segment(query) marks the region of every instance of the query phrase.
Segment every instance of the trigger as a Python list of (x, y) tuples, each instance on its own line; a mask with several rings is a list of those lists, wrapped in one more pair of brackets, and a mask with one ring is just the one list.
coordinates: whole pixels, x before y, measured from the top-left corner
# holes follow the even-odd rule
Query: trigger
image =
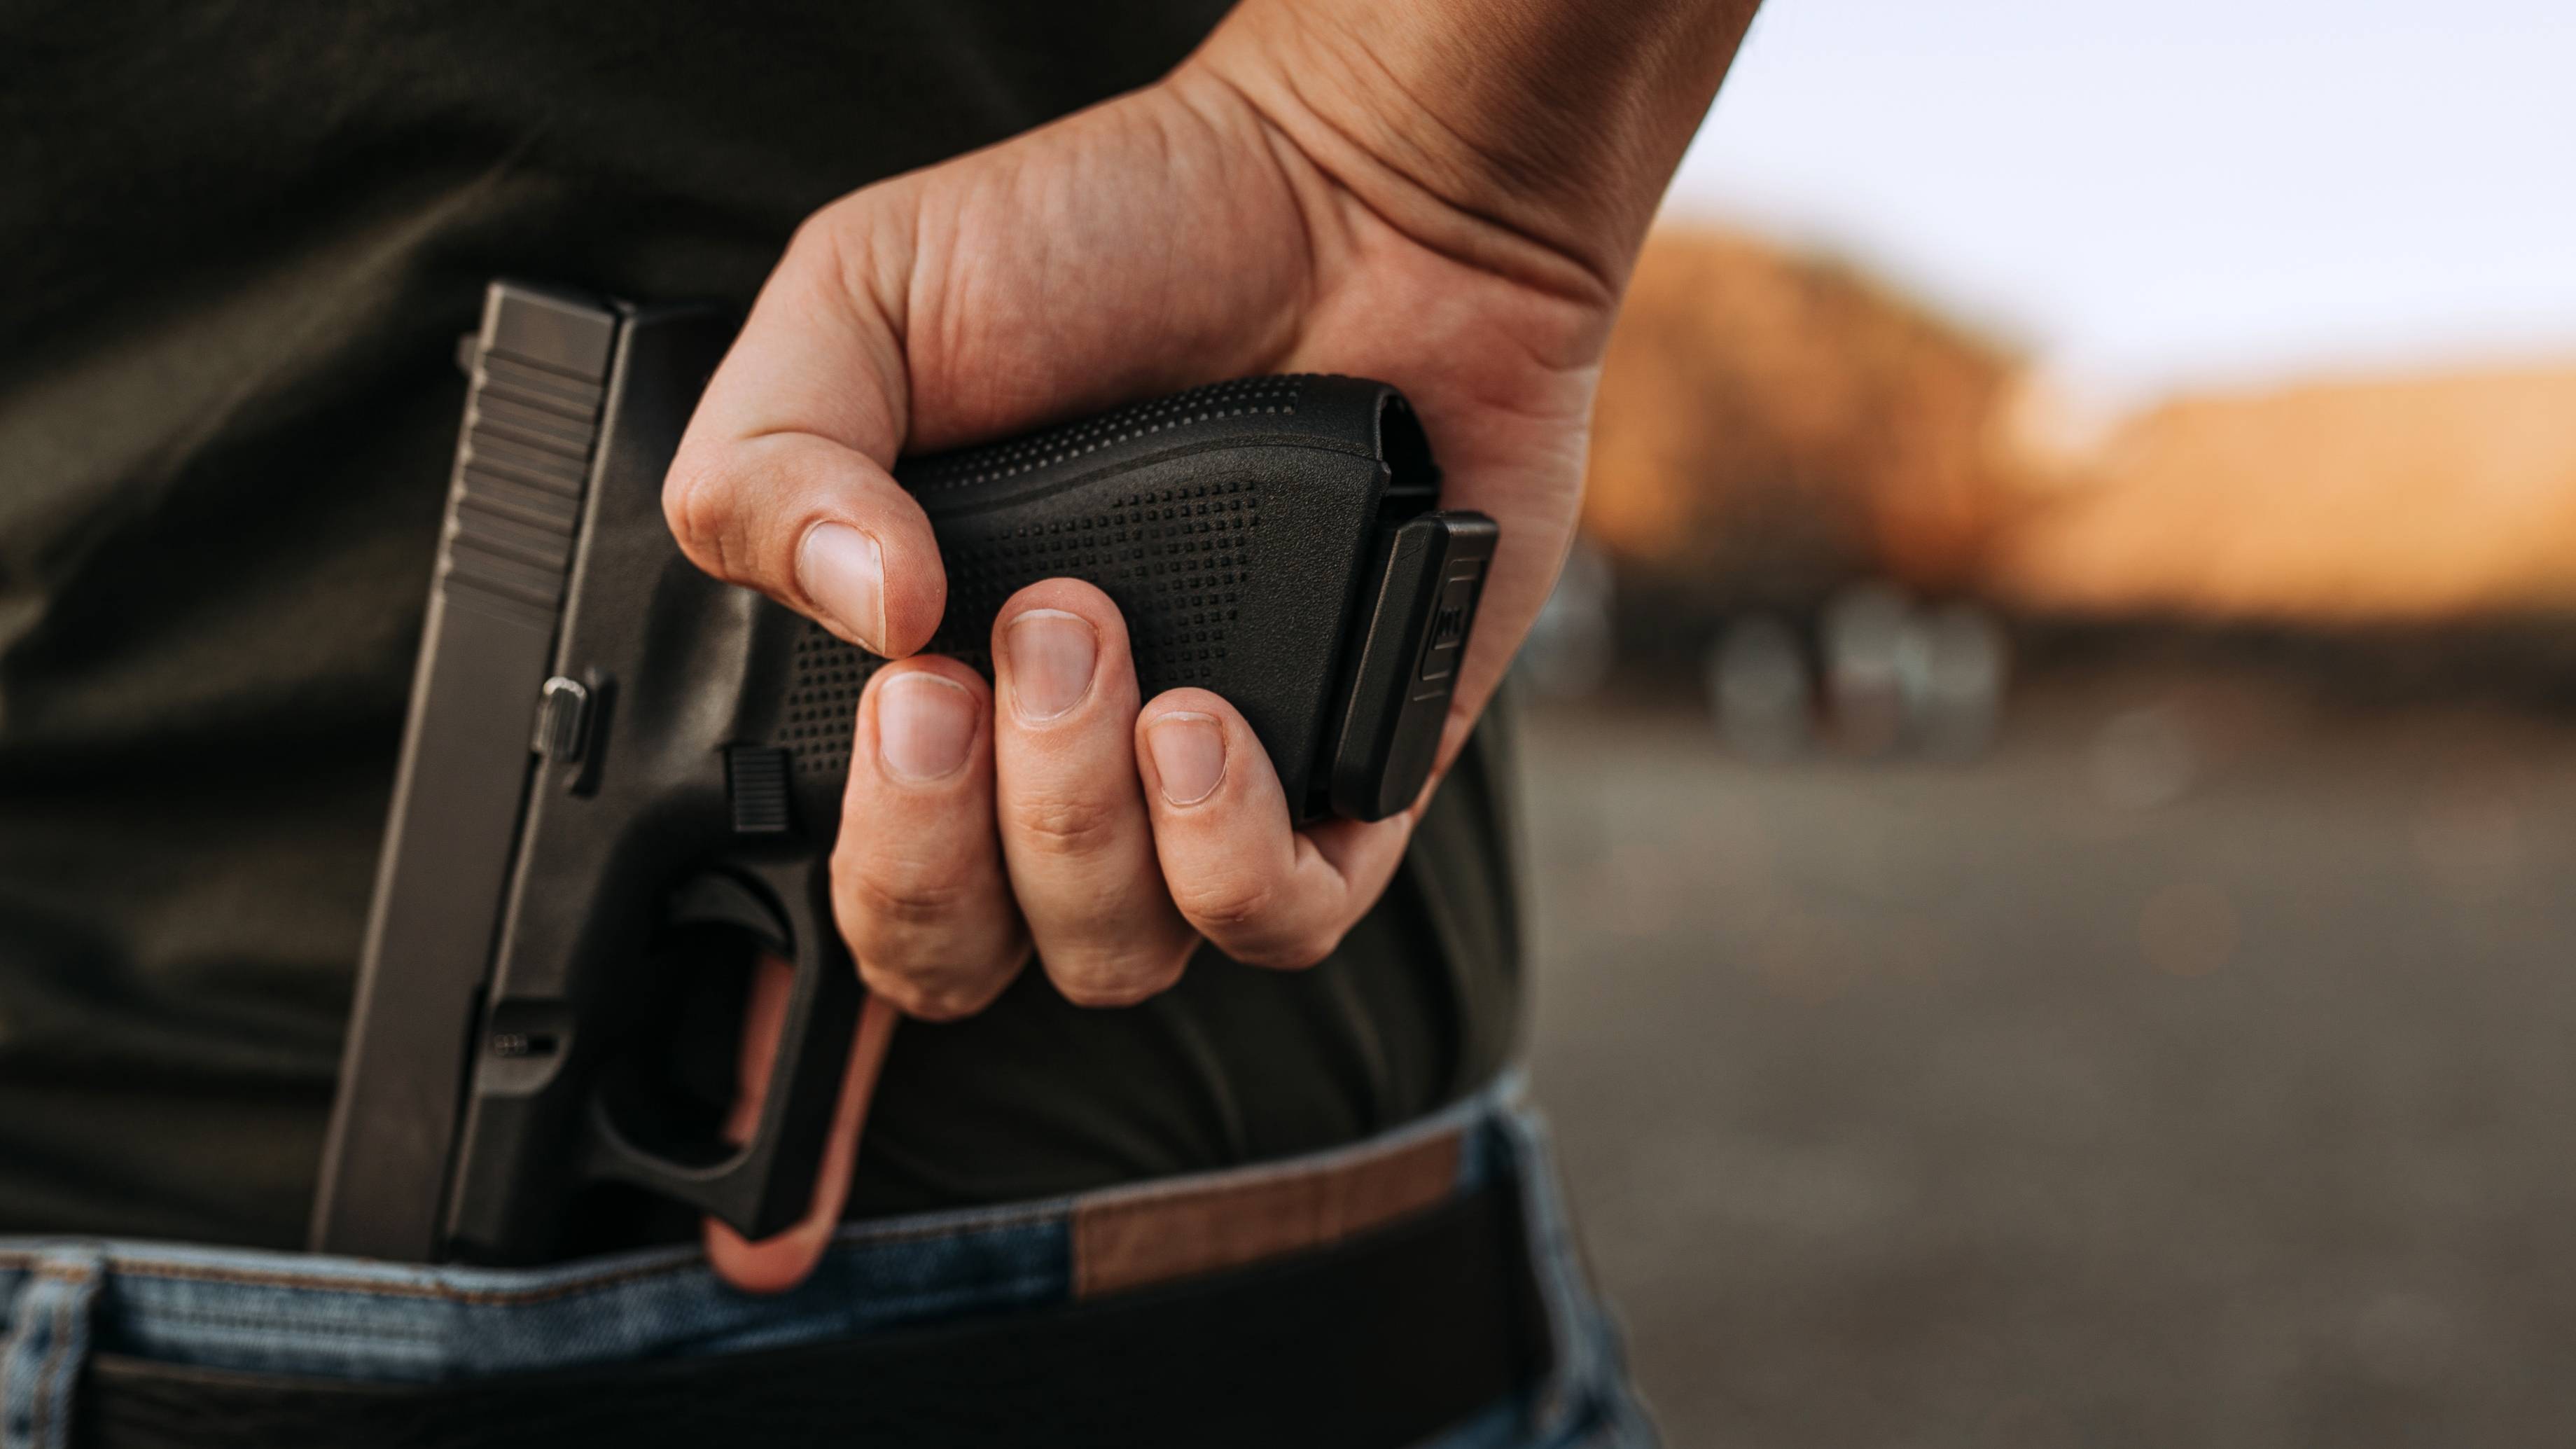
[(674, 895), (667, 918), (671, 926), (730, 926), (748, 932), (773, 954), (793, 960), (794, 944), (783, 917), (760, 892), (735, 877), (711, 872), (694, 878)]

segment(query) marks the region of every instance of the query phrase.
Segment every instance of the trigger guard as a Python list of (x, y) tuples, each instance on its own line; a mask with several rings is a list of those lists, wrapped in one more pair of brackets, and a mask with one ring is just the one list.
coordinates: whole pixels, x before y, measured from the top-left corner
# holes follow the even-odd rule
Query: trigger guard
[(755, 887), (729, 874), (709, 873), (693, 878), (673, 896), (665, 921), (672, 926), (731, 926), (748, 932), (775, 956), (794, 960), (796, 944), (782, 913)]

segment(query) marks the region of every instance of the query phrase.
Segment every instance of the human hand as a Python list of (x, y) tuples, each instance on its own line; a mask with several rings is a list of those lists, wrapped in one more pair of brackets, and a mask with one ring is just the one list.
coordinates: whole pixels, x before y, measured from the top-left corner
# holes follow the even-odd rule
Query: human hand
[[(1445, 469), (1443, 506), (1489, 513), (1501, 531), (1432, 778), (1453, 758), (1551, 588), (1576, 516), (1591, 391), (1625, 271), (1656, 195), (1741, 30), (1741, 5), (1672, 5), (1734, 17), (1697, 68), (1670, 63), (1671, 24), (1643, 40), (1647, 81), (1620, 70), (1632, 57), (1530, 22), (1564, 7), (1503, 3), (1491, 41), (1604, 72), (1606, 118), (1571, 117), (1607, 137), (1617, 166), (1588, 166), (1556, 113), (1513, 117), (1490, 76), (1443, 49), (1457, 34), (1384, 32), (1366, 8), (1253, 0), (1167, 80), (990, 149), (852, 193), (802, 226), (701, 403), (669, 476), (665, 508), (684, 551), (715, 576), (756, 588), (889, 659), (859, 701), (842, 837), (833, 862), (836, 915), (874, 1000), (942, 1020), (980, 1010), (1034, 953), (1068, 999), (1097, 1006), (1136, 1002), (1173, 984), (1202, 939), (1254, 966), (1301, 968), (1324, 957), (1385, 889), (1419, 812), (1294, 829), (1274, 769), (1238, 712), (1203, 689), (1141, 699), (1119, 610), (1096, 587), (1059, 578), (1022, 590), (996, 616), (992, 687), (956, 660), (915, 656), (941, 618), (946, 583), (927, 519), (887, 471), (897, 455), (981, 440), (1199, 382), (1262, 372), (1335, 371), (1388, 380), (1413, 401)], [(1637, 121), (1628, 83), (1683, 91), (1679, 123)], [(792, 1282), (818, 1241), (727, 1272)], [(1451, 107), (1421, 102), (1422, 80), (1456, 64)]]

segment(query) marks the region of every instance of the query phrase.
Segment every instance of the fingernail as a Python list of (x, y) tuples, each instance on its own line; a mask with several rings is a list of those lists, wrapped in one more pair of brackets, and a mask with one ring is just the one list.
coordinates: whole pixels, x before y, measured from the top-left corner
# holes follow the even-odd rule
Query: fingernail
[(885, 629), (882, 557), (876, 539), (856, 527), (827, 521), (810, 528), (800, 546), (797, 563), (798, 579), (808, 598), (847, 634), (873, 649), (883, 646)]
[(977, 726), (975, 697), (962, 686), (937, 674), (915, 671), (901, 674), (880, 687), (876, 707), (879, 754), (886, 771), (898, 780), (914, 783), (934, 781), (952, 775), (964, 765)]
[(1053, 609), (1033, 609), (1020, 614), (1005, 630), (1005, 643), (1011, 671), (1011, 689), (1019, 715), (1033, 721), (1055, 718), (1076, 706), (1086, 693), (1092, 677), (1098, 646), (1095, 630), (1079, 616)]
[(1147, 740), (1166, 801), (1179, 807), (1194, 804), (1210, 796), (1223, 781), (1226, 762), (1226, 740), (1224, 728), (1214, 717), (1203, 713), (1177, 711), (1160, 716), (1148, 726)]

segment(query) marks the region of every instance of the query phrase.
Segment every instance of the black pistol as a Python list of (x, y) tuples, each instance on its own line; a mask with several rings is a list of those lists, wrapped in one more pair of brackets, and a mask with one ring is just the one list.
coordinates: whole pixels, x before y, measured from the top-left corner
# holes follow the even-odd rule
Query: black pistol
[[(832, 922), (827, 878), (860, 689), (880, 661), (761, 596), (708, 579), (680, 554), (661, 513), (662, 479), (699, 395), (737, 327), (717, 306), (640, 306), (498, 281), (461, 356), (471, 381), (311, 1235), (316, 1251), (424, 1262), (526, 1263), (553, 1257), (592, 1190), (646, 1190), (764, 1238), (800, 1218), (810, 1198), (862, 991)], [(1215, 384), (989, 447), (906, 460), (896, 470), (933, 522), (949, 580), (946, 616), (930, 648), (984, 668), (994, 613), (1022, 585), (1064, 575), (1095, 583), (1124, 611), (1143, 692), (1198, 684), (1237, 705), (1268, 750), (1298, 817), (1379, 818), (1409, 805), (1426, 779), (1497, 533), (1486, 516), (1437, 509), (1438, 476), (1425, 435), (1404, 398), (1387, 385), (1342, 377), (1282, 375)], [(736, 1145), (666, 1083), (673, 1034), (740, 1006), (697, 989), (677, 940), (710, 929), (750, 938), (795, 965), (787, 1018), (756, 1130)]]

